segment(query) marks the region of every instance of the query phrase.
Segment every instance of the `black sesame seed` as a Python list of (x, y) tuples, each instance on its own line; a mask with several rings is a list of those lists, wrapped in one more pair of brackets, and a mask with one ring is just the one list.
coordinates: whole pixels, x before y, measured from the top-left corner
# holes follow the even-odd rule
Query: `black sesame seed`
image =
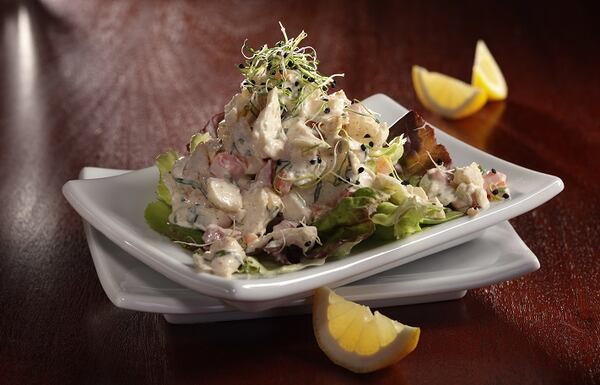
[(508, 193), (505, 193), (501, 196), (505, 199), (508, 199), (510, 197)]
[(324, 113), (329, 113), (330, 112), (330, 108), (328, 107), (327, 106), (324, 110)]
[(435, 162), (439, 165), (442, 165), (443, 164), (443, 160), (439, 159)]
[(366, 151), (366, 146), (363, 144), (361, 144), (361, 149), (362, 151)]
[(496, 174), (497, 172), (495, 168), (492, 168), (491, 171), (493, 174)]
[(295, 81), (294, 85), (297, 87), (299, 85), (299, 81)]
[(498, 189), (494, 189), (492, 192), (493, 195), (497, 195), (498, 193)]
[(310, 77), (307, 79), (309, 82), (314, 82), (314, 78)]
[(406, 186), (409, 185), (409, 182), (405, 180), (404, 179), (401, 183), (401, 184)]
[(318, 164), (322, 163), (322, 161), (321, 157), (317, 157), (317, 163), (320, 163)]
[(322, 100), (326, 102), (330, 101), (329, 100), (328, 98), (323, 98)]
[(288, 54), (289, 53), (285, 53), (283, 56), (285, 57), (283, 58), (287, 58)]
[(311, 165), (312, 163), (313, 165), (317, 163), (317, 160), (315, 159), (312, 159), (309, 161)]
[(237, 66), (241, 69), (243, 69), (244, 68), (244, 64), (241, 63)]
[(287, 91), (292, 92), (292, 89), (289, 87), (287, 87), (286, 90), (289, 90)]
[(293, 67), (293, 62), (289, 61), (287, 64), (288, 67), (291, 68)]
[(358, 169), (358, 173), (360, 173), (364, 172), (365, 168), (364, 170), (364, 167), (359, 167)]
[(270, 62), (267, 66), (267, 71), (270, 70), (272, 65), (271, 64)]
[(304, 243), (305, 247), (310, 247), (312, 243), (309, 241), (308, 241)]
[(373, 147), (374, 146), (374, 142), (372, 141), (371, 141), (368, 143), (370, 147)]
[(364, 135), (364, 138), (370, 138), (371, 136), (371, 135), (367, 133), (367, 134)]
[(327, 91), (327, 87), (325, 86), (323, 86), (322, 89), (323, 91)]

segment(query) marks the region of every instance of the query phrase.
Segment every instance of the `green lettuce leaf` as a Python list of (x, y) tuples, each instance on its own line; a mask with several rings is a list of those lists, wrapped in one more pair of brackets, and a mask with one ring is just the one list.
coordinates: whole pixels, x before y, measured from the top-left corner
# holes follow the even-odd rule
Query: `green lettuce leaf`
[(384, 159), (387, 164), (391, 169), (390, 171), (396, 173), (393, 170), (394, 166), (401, 158), (404, 152), (404, 144), (406, 141), (402, 135), (394, 138), (386, 147), (377, 148), (373, 148), (368, 155), (372, 158), (366, 162), (366, 166), (372, 171), (377, 172), (378, 166), (377, 168), (378, 162)]
[(354, 198), (364, 197), (373, 199), (377, 199), (381, 196), (380, 195), (377, 191), (372, 188), (368, 187), (362, 187), (364, 188), (360, 188), (353, 193), (352, 196)]
[(423, 226), (433, 225), (449, 221), (463, 215), (462, 213), (427, 202), (425, 203), (421, 202), (415, 197), (406, 196), (401, 193), (397, 193), (391, 196), (390, 201), (380, 203), (377, 208), (377, 212), (372, 217), (372, 221), (377, 225), (376, 234), (379, 239), (401, 239), (407, 236), (421, 231)]
[(171, 240), (198, 244), (202, 244), (203, 242), (202, 238), (203, 232), (198, 229), (192, 229), (183, 227), (170, 223), (168, 219), (171, 212), (171, 207), (162, 201), (155, 201), (148, 204), (145, 210), (144, 215), (146, 221), (151, 228), (155, 231), (170, 238)]
[(399, 206), (390, 202), (382, 202), (377, 208), (377, 212), (373, 215), (372, 219), (375, 224), (385, 226), (393, 226), (398, 220), (397, 216), (402, 213)]
[(394, 227), (392, 226), (388, 226), (376, 225), (376, 228), (374, 233), (373, 234), (373, 238), (378, 240), (385, 241), (389, 241), (396, 240), (396, 238), (394, 234)]
[(424, 206), (418, 205), (407, 210), (398, 220), (394, 225), (394, 236), (398, 239), (402, 239), (409, 235), (422, 231), (420, 224), (424, 214)]
[[(427, 205), (419, 203), (415, 197), (409, 197), (404, 199), (402, 203), (396, 204), (389, 202), (384, 202), (379, 205), (376, 212), (372, 217), (372, 221), (379, 226), (390, 227), (394, 230), (392, 233), (395, 239), (401, 239), (411, 234), (421, 231), (420, 222), (425, 216)], [(389, 237), (389, 233), (386, 235)]]
[(175, 163), (179, 157), (179, 154), (175, 151), (169, 151), (159, 155), (156, 159), (155, 163), (159, 171), (160, 175), (158, 184), (156, 190), (156, 194), (159, 200), (165, 203), (170, 206), (171, 204), (171, 194), (168, 188), (164, 182), (164, 178), (172, 169)]
[(319, 233), (327, 233), (335, 230), (340, 227), (349, 226), (369, 220), (369, 207), (377, 203), (376, 198), (377, 192), (370, 188), (361, 188), (350, 197), (343, 198), (337, 205), (337, 206), (318, 219), (315, 224)]
[(333, 232), (322, 237), (326, 239), (322, 246), (314, 250), (311, 254), (311, 258), (325, 258), (329, 256), (338, 257), (348, 255), (354, 246), (371, 236), (375, 230), (375, 224), (369, 219), (366, 220), (350, 226), (346, 225), (338, 228)]
[(388, 157), (392, 164), (397, 164), (404, 152), (404, 145), (406, 141), (403, 134), (396, 137), (385, 147), (378, 148), (371, 151), (369, 155), (372, 157), (379, 157), (383, 156)]
[(320, 218), (315, 223), (320, 237), (324, 242), (322, 246), (311, 251), (311, 258), (324, 258), (328, 256), (342, 256), (347, 255), (356, 244), (369, 237), (375, 231), (375, 226), (370, 217), (370, 211), (378, 202), (379, 193), (370, 188), (360, 188), (350, 197), (343, 198), (338, 205)]

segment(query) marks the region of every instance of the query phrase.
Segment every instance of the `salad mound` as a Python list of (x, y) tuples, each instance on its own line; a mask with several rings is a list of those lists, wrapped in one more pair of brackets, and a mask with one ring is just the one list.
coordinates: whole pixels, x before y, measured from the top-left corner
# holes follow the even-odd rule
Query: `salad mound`
[(244, 78), (239, 91), (224, 108), (224, 113), (191, 138), (185, 154), (169, 151), (158, 156), (156, 162), (161, 175), (156, 190), (157, 200), (146, 207), (145, 217), (150, 227), (191, 251), (198, 270), (226, 277), (237, 273), (269, 275), (293, 271), (309, 266), (323, 264), (328, 257), (344, 257), (358, 243), (373, 236), (388, 240), (404, 238), (425, 228), (465, 215), (474, 215), (490, 206), (490, 201), (509, 198), (505, 175), (495, 170), (485, 171), (476, 163), (461, 167), (452, 167), (450, 156), (444, 147), (436, 142), (434, 131), (414, 112), (409, 113), (390, 129), (378, 116), (356, 100), (350, 100), (342, 90), (331, 92), (341, 74), (326, 76), (318, 72), (315, 48), (299, 46), (307, 35), (303, 32), (290, 40), (281, 25), (284, 41), (257, 49), (241, 47), (245, 61), (238, 66)]

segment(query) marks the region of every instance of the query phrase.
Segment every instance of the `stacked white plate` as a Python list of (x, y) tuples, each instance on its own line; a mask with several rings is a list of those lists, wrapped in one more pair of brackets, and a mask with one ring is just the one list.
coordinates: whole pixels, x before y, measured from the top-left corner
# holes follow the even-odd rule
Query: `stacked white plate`
[[(133, 172), (84, 167), (78, 180), (70, 181), (62, 188), (66, 198), (84, 219), (89, 246), (102, 286), (115, 306), (132, 310), (162, 313), (170, 323), (207, 322), (261, 317), (304, 312), (308, 311), (307, 298), (314, 288), (325, 285), (338, 288), (338, 292), (350, 299), (374, 306), (390, 306), (462, 298), (467, 290), (520, 276), (539, 268), (538, 261), (506, 220), (537, 207), (559, 193), (564, 186), (559, 178), (520, 167), (480, 151), (436, 129), (438, 140), (448, 148), (455, 164), (460, 165), (475, 161), (488, 168), (493, 167), (507, 173), (511, 187), (511, 199), (493, 204), (490, 209), (473, 218), (464, 217), (431, 228), (403, 240), (376, 245), (369, 249), (356, 252), (343, 259), (276, 277), (262, 278), (244, 276), (228, 279), (196, 272), (189, 254), (149, 228), (144, 222), (143, 213), (146, 204), (152, 200), (158, 173), (154, 167)], [(407, 110), (383, 94), (377, 94), (363, 101), (369, 108), (379, 113), (384, 121), (394, 122)]]

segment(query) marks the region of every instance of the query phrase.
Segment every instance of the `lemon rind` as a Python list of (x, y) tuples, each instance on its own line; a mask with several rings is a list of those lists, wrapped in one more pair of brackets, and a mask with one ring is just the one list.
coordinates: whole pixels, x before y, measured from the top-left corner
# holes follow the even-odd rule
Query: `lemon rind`
[[(503, 74), (499, 66), (483, 40), (478, 40), (476, 46), (474, 62), (472, 70), (472, 76), (471, 83), (472, 85), (483, 89), (487, 94), (489, 100), (493, 101), (497, 101), (506, 99), (508, 92), (507, 84)], [(487, 59), (491, 65), (495, 76), (498, 80), (498, 82), (493, 81), (482, 68), (481, 64), (484, 59)]]
[(378, 370), (397, 362), (406, 356), (414, 350), (418, 343), (420, 335), (420, 328), (400, 324), (402, 327), (396, 338), (377, 351), (377, 353), (370, 355), (364, 355), (343, 349), (329, 331), (327, 325), (327, 308), (329, 301), (330, 290), (326, 288), (320, 288), (315, 291), (315, 296), (313, 306), (313, 326), (316, 339), (319, 346), (324, 353), (336, 364), (356, 373), (366, 373)]
[(447, 78), (452, 79), (464, 84), (467, 87), (472, 88), (471, 94), (457, 107), (450, 109), (440, 105), (435, 100), (429, 93), (426, 86), (423, 83), (423, 74), (435, 74), (435, 72), (430, 72), (425, 68), (418, 66), (413, 66), (412, 73), (413, 84), (418, 98), (423, 105), (428, 109), (444, 117), (452, 119), (459, 119), (470, 115), (481, 109), (485, 104), (487, 100), (487, 94), (483, 89), (476, 87), (444, 74), (439, 73)]

